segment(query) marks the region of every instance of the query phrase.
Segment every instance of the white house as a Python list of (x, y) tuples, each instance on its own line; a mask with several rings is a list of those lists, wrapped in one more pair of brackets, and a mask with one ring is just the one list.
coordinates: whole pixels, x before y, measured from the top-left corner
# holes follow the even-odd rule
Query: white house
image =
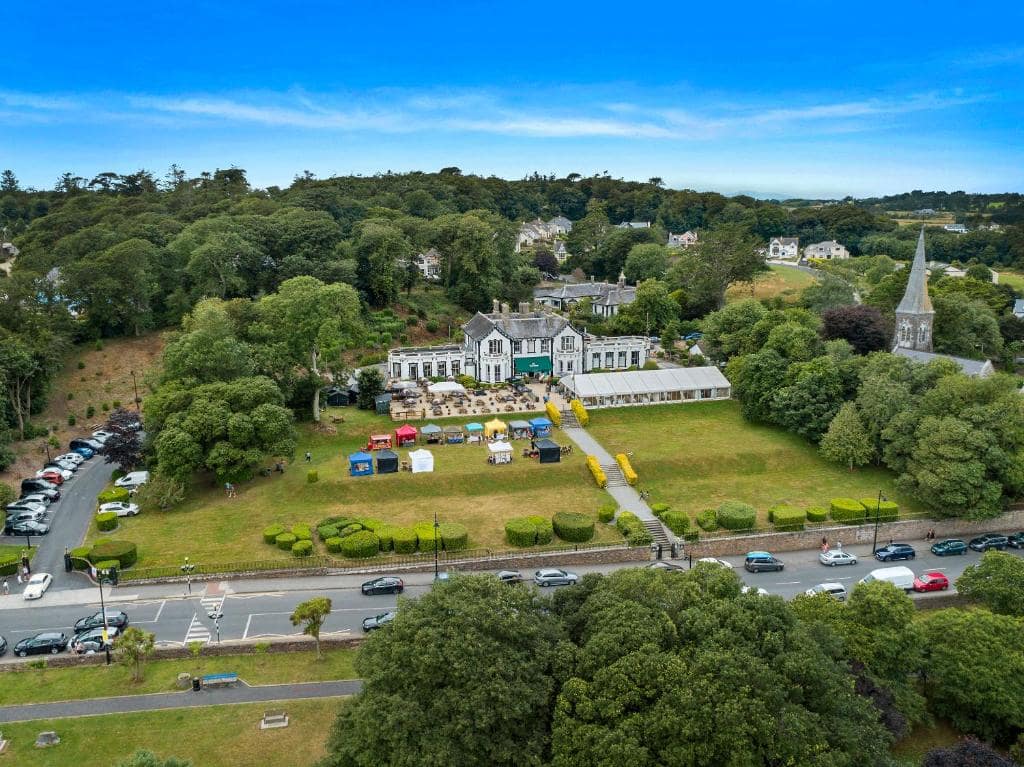
[(523, 223), (517, 233), (515, 249), (517, 253), (521, 251), (523, 247), (532, 247), (537, 241), (549, 242), (572, 231), (572, 222), (564, 216), (557, 216), (546, 222), (538, 218), (533, 221)]
[(556, 260), (559, 264), (563, 264), (570, 256), (566, 248), (564, 240), (556, 240), (553, 246), (553, 254)]
[(849, 250), (834, 240), (810, 244), (804, 248), (804, 258), (809, 259), (838, 260), (850, 258)]
[(603, 282), (563, 283), (548, 287), (539, 287), (534, 289), (534, 300), (541, 304), (562, 311), (568, 311), (585, 297), (592, 301), (592, 313), (603, 318), (615, 316), (622, 307), (635, 301), (636, 288), (625, 284), (625, 275), (621, 272), (618, 282), (614, 284)]
[(768, 253), (768, 258), (775, 260), (798, 260), (799, 256), (799, 237), (776, 237), (769, 240)]
[(616, 228), (623, 229), (646, 229), (651, 228), (651, 221), (632, 221), (630, 222), (622, 222), (616, 225)]
[(415, 264), (420, 271), (424, 279), (433, 281), (440, 279), (441, 261), (441, 255), (435, 248), (431, 248), (427, 251), (419, 254), (415, 257)]
[(946, 231), (955, 233), (960, 234), (964, 234), (968, 232), (967, 228), (964, 224), (960, 223), (955, 223), (951, 224), (947, 224), (943, 225), (943, 229)]
[(670, 233), (668, 239), (667, 247), (674, 248), (688, 248), (698, 242), (698, 235), (694, 232), (689, 230), (680, 234)]

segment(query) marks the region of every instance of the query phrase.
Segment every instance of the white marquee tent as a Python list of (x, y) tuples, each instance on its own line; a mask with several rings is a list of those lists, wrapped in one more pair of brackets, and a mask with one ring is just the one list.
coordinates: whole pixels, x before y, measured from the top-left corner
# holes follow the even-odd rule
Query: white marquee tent
[(590, 408), (661, 404), (707, 400), (730, 399), (732, 386), (719, 369), (712, 366), (701, 367), (664, 369), (660, 370), (581, 374), (566, 376), (560, 379), (559, 385), (569, 397), (580, 399), (584, 406)]
[(432, 472), (434, 469), (434, 459), (433, 455), (429, 450), (423, 449), (410, 451), (409, 456), (412, 473)]
[(466, 392), (465, 388), (459, 383), (448, 381), (443, 381), (430, 384), (427, 391), (431, 394), (440, 394), (445, 395), (449, 394), (462, 393)]
[(497, 442), (491, 442), (487, 444), (490, 454), (489, 458), (491, 463), (498, 464), (511, 463), (512, 459), (512, 448), (509, 443), (499, 441)]

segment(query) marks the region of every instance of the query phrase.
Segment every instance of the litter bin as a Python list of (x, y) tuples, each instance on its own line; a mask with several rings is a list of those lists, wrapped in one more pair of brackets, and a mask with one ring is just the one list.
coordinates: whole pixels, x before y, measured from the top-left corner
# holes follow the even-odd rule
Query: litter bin
[(201, 689), (201, 679), (198, 677), (193, 677), (192, 682), (192, 690), (195, 692), (199, 692)]

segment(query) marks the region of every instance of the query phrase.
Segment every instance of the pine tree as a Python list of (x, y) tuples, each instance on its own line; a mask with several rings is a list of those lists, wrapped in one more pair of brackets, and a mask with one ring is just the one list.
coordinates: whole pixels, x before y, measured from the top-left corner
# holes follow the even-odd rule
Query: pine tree
[(871, 440), (866, 430), (855, 405), (849, 401), (843, 405), (832, 420), (826, 433), (822, 439), (819, 448), (821, 453), (826, 459), (839, 463), (846, 463), (851, 471), (857, 466), (866, 464), (872, 459), (874, 451)]

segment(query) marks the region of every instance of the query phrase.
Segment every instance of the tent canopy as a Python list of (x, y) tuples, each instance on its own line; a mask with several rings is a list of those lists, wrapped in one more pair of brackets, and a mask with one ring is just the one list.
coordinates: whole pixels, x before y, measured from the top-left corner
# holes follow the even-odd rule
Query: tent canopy
[(382, 450), (377, 453), (377, 469), (378, 473), (393, 473), (398, 471), (398, 462), (399, 458), (398, 454), (390, 450)]
[(529, 423), (530, 426), (536, 428), (546, 428), (551, 427), (552, 423), (550, 420), (544, 417), (538, 417), (530, 420)]
[(373, 474), (373, 458), (370, 454), (363, 452), (357, 452), (348, 457), (350, 468), (349, 472), (351, 476), (364, 476)]
[(488, 448), (491, 453), (510, 453), (512, 449), (511, 445), (506, 442), (495, 442), (491, 443), (488, 443)]
[(484, 426), (477, 422), (473, 422), (466, 425), (465, 430), (471, 432), (479, 432), (484, 430)]
[(442, 431), (441, 427), (440, 427), (435, 424), (427, 424), (420, 429), (421, 434), (427, 435), (428, 434), (440, 434)]
[(428, 392), (432, 394), (444, 394), (465, 393), (465, 387), (455, 382), (446, 381), (430, 384), (428, 387)]
[(535, 442), (535, 447), (538, 452), (539, 462), (543, 463), (560, 462), (561, 452), (560, 446), (556, 443), (549, 439), (540, 439)]
[(611, 373), (595, 373), (571, 375), (561, 379), (559, 383), (579, 398), (609, 397), (658, 394), (662, 392), (687, 391), (706, 389), (727, 389), (731, 384), (716, 366), (665, 369), (648, 371), (631, 371)]
[(410, 381), (397, 381), (392, 384), (390, 388), (396, 390), (400, 390), (413, 389), (417, 388), (417, 383)]
[(521, 420), (516, 420), (509, 422), (508, 426), (514, 430), (528, 430), (530, 426), (529, 422)]
[(350, 455), (349, 460), (350, 464), (373, 461), (373, 456), (368, 453), (360, 451)]
[(417, 435), (417, 430), (409, 424), (405, 424), (395, 430), (395, 435), (399, 446), (401, 446), (408, 442), (415, 442)]
[(444, 433), (449, 434), (463, 434), (463, 427), (456, 425), (449, 425), (444, 427)]
[(495, 434), (502, 434), (506, 432), (507, 428), (506, 424), (499, 419), (495, 418), (485, 424), (485, 436), (490, 437)]
[(409, 456), (412, 473), (432, 472), (434, 468), (434, 459), (433, 455), (430, 451), (423, 449), (410, 451)]

